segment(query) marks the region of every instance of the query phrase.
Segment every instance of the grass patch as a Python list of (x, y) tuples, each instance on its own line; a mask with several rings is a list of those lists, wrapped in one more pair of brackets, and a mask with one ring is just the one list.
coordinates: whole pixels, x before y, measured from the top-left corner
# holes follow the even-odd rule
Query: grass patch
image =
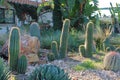
[(80, 64), (77, 65), (72, 68), (77, 71), (89, 69), (101, 69), (102, 68), (101, 64), (103, 63), (99, 62), (96, 62), (92, 60), (88, 59), (85, 60)]

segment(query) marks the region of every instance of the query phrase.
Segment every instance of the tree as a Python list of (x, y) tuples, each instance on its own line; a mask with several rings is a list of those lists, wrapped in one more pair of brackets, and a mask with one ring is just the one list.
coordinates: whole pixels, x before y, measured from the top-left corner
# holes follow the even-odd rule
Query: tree
[(61, 5), (60, 0), (53, 0), (54, 2), (53, 16), (53, 27), (56, 31), (56, 29), (61, 29), (62, 27), (62, 18)]

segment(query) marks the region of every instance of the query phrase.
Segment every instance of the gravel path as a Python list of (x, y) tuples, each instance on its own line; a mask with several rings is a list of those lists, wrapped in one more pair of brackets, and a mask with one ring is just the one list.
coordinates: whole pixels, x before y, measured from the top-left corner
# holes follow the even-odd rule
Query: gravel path
[(120, 80), (120, 71), (116, 72), (116, 73), (112, 71), (98, 70), (91, 70), (77, 71), (73, 70), (71, 67), (76, 65), (80, 63), (81, 62), (71, 61), (60, 60), (56, 60), (48, 64), (53, 64), (58, 66), (66, 71), (72, 79), (73, 80)]

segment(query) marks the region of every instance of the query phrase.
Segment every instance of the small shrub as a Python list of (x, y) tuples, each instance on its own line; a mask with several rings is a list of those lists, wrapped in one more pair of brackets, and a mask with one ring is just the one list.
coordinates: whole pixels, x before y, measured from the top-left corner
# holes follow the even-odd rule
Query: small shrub
[(55, 59), (55, 55), (52, 53), (48, 53), (47, 55), (48, 61), (54, 61)]

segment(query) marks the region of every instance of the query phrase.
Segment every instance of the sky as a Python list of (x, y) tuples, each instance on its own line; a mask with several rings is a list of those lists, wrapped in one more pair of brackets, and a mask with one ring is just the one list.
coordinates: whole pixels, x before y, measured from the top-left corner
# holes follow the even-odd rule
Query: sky
[[(116, 3), (120, 4), (120, 0), (98, 0), (99, 2), (99, 7), (98, 5), (99, 8), (110, 7), (110, 1), (112, 3), (115, 8), (116, 4)], [(109, 10), (103, 10), (101, 11), (102, 15), (106, 14), (104, 15), (110, 15), (110, 14)]]

